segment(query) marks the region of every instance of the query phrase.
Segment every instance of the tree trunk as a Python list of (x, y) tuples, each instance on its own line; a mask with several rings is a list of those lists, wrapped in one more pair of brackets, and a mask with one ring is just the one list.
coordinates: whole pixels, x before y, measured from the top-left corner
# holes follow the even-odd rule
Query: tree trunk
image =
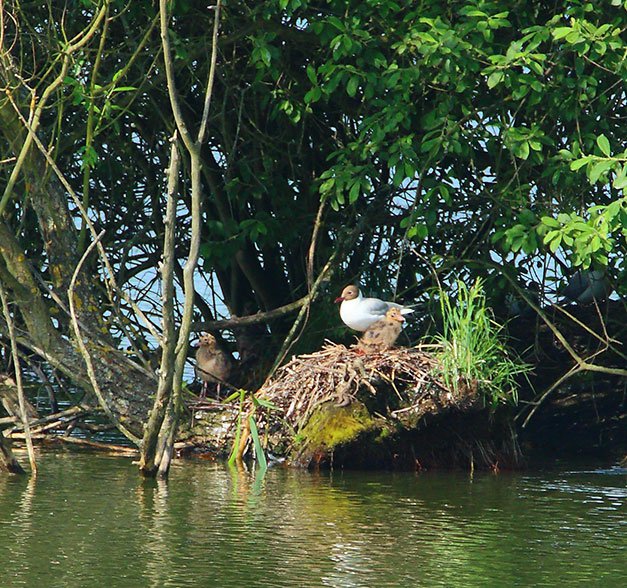
[(0, 430), (0, 470), (4, 470), (10, 473), (19, 474), (26, 474), (25, 470), (22, 468), (13, 455), (8, 441), (4, 439), (2, 432)]
[[(67, 289), (79, 258), (77, 245), (78, 231), (70, 214), (67, 194), (59, 179), (53, 174), (40, 152), (34, 147), (30, 150), (22, 169), (32, 208), (36, 215), (46, 256), (45, 260), (33, 260), (19, 241), (7, 220), (0, 220), (0, 278), (12, 302), (19, 310), (21, 328), (18, 343), (40, 356), (70, 379), (74, 385), (88, 391), (92, 389), (83, 359), (70, 333)], [(98, 276), (81, 275), (76, 283), (74, 304), (82, 335), (93, 362), (97, 380), (109, 407), (122, 423), (139, 436), (150, 405), (149, 396), (155, 392), (156, 376), (142, 366), (134, 362), (114, 346), (104, 319), (98, 290), (100, 286)], [(11, 104), (5, 101), (0, 107), (1, 132), (18, 154), (26, 133)], [(6, 324), (0, 327), (6, 333)]]

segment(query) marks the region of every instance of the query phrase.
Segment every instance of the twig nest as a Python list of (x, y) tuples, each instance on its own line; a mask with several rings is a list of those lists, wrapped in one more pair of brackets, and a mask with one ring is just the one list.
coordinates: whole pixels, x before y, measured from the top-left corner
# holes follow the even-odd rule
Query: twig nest
[[(312, 354), (297, 356), (277, 370), (273, 378), (255, 395), (259, 401), (254, 409), (251, 400), (244, 401), (243, 415), (253, 413), (262, 446), (273, 456), (287, 459), (289, 464), (307, 466), (325, 463), (361, 467), (379, 466), (386, 467), (402, 463), (402, 467), (428, 467), (428, 463), (452, 464), (462, 460), (473, 465), (479, 455), (486, 466), (499, 460), (492, 438), (492, 419), (485, 409), (476, 384), (459, 382), (452, 390), (442, 380), (442, 368), (436, 356), (437, 346), (430, 345), (390, 349), (367, 353), (355, 346), (349, 347), (328, 342), (321, 350)], [(237, 420), (231, 404), (231, 426), (218, 435), (215, 422), (204, 422), (208, 437), (212, 437), (219, 452), (231, 451)], [(275, 409), (266, 408), (268, 401)]]
[(396, 420), (405, 426), (412, 427), (422, 415), (454, 406), (468, 408), (477, 400), (477, 394), (454, 394), (439, 377), (441, 370), (433, 351), (433, 346), (420, 346), (404, 348), (395, 348), (365, 353), (357, 346), (348, 347), (328, 342), (321, 350), (312, 354), (295, 357), (277, 371), (274, 377), (262, 391), (263, 397), (281, 409), (281, 417), (297, 432), (303, 427), (316, 409), (327, 402), (340, 407), (347, 406), (356, 401), (362, 402), (371, 412), (385, 418)]

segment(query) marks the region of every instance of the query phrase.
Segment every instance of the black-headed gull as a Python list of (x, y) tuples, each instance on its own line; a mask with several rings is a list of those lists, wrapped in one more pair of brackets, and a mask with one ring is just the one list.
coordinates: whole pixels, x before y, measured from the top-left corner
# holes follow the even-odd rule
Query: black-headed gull
[(210, 334), (200, 336), (199, 344), (196, 354), (196, 361), (195, 370), (196, 376), (202, 380), (203, 385), (200, 397), (205, 398), (208, 382), (217, 382), (216, 395), (219, 399), (221, 383), (229, 377), (232, 365), (232, 359), (225, 352), (218, 348), (216, 340), (214, 336)]
[(597, 270), (587, 271), (579, 270), (571, 277), (566, 286), (560, 293), (564, 298), (580, 304), (586, 304), (595, 300), (598, 302), (605, 300), (610, 293), (612, 289), (604, 271)]
[(367, 352), (372, 352), (384, 350), (391, 348), (394, 344), (402, 329), (402, 324), (405, 320), (399, 308), (391, 307), (386, 313), (384, 318), (377, 321), (366, 330), (359, 341), (357, 349)]
[(395, 308), (399, 309), (402, 315), (408, 314), (414, 312), (413, 309), (404, 307), (400, 304), (385, 301), (375, 298), (364, 298), (361, 293), (358, 287), (354, 285), (349, 285), (344, 288), (340, 297), (335, 299), (335, 303), (341, 303), (340, 308), (340, 317), (345, 324), (352, 329), (359, 331), (364, 331), (379, 320), (384, 318), (387, 311), (391, 308)]

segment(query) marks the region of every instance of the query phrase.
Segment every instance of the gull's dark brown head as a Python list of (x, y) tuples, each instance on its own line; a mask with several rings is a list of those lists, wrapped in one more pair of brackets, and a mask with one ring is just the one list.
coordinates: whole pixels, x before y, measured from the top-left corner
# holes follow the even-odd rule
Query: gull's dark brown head
[(359, 288), (354, 285), (347, 285), (343, 290), (340, 296), (334, 300), (335, 303), (340, 303), (346, 300), (351, 300), (356, 299), (359, 295)]

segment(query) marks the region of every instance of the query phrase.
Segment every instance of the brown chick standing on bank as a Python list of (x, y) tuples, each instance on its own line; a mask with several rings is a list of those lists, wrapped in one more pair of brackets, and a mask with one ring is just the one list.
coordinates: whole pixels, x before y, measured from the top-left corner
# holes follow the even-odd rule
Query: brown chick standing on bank
[(215, 337), (209, 333), (200, 337), (199, 344), (196, 354), (195, 374), (203, 383), (200, 398), (206, 398), (207, 386), (209, 382), (217, 382), (216, 394), (216, 398), (219, 398), (220, 394), (221, 383), (227, 380), (230, 374), (232, 366), (232, 358), (218, 347)]
[(357, 345), (357, 349), (366, 352), (373, 352), (385, 350), (392, 347), (399, 335), (402, 329), (402, 325), (405, 320), (401, 313), (401, 309), (392, 306), (386, 313), (384, 318), (379, 320), (373, 324), (367, 329)]

